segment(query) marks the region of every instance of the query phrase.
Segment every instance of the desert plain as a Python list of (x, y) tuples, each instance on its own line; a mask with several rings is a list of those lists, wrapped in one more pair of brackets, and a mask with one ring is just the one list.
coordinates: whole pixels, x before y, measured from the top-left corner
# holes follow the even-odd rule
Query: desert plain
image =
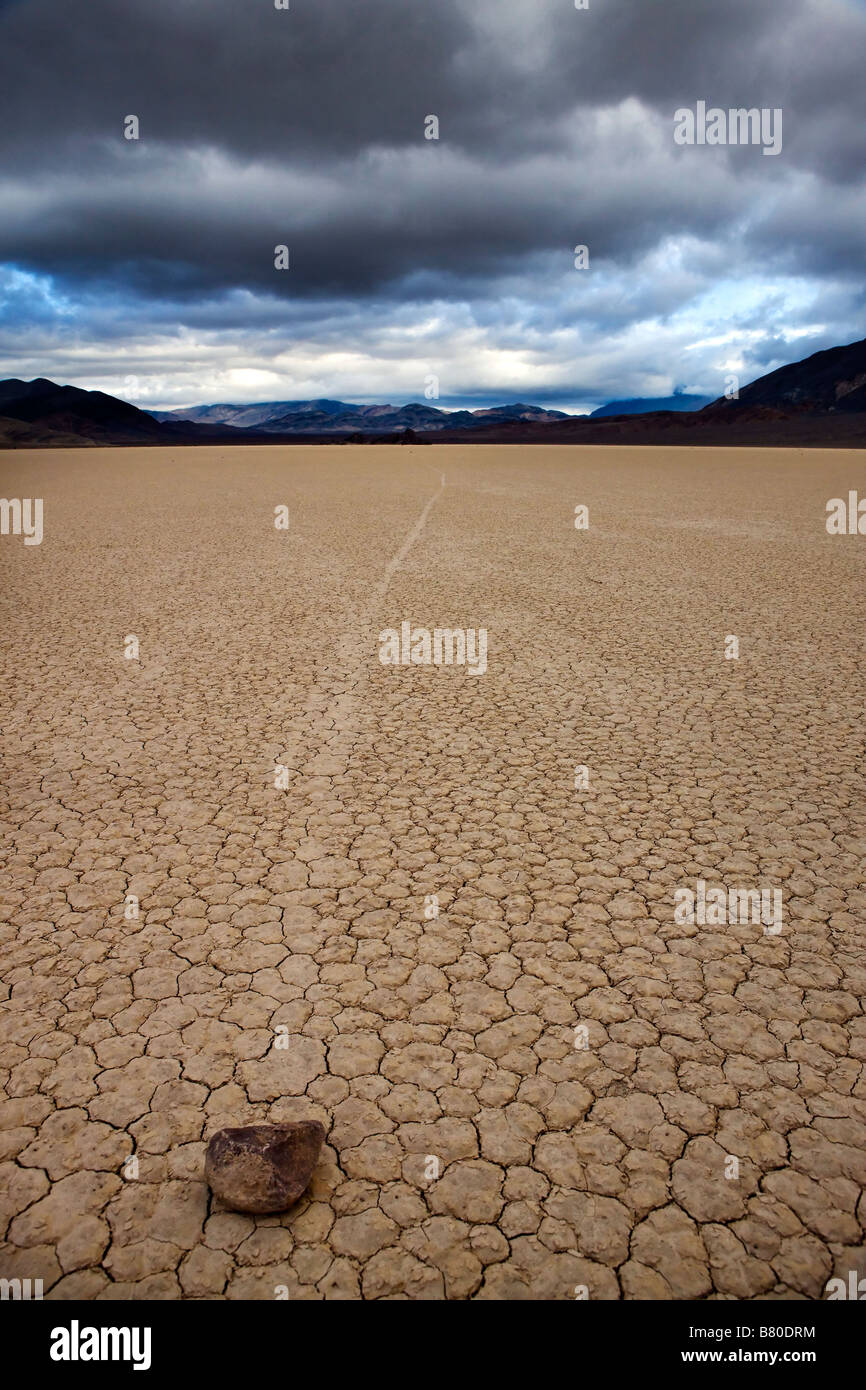
[[(831, 1278), (866, 1277), (866, 1040), (863, 537), (827, 535), (826, 502), (866, 486), (864, 451), (540, 447), (337, 446), (13, 451), (0, 456), (2, 495), (44, 499), (43, 543), (2, 535), (2, 901), (0, 905), (0, 1278), (41, 1279), (48, 1299), (823, 1299)], [(203, 1180), (205, 1142), (220, 1126), (318, 1117), (328, 1136), (308, 1193), (285, 1214), (252, 1217), (223, 1209)], [(487, 667), (381, 664), (379, 633), (403, 625), (487, 631)], [(699, 883), (782, 891), (780, 931), (750, 921), (678, 922), (674, 895)]]

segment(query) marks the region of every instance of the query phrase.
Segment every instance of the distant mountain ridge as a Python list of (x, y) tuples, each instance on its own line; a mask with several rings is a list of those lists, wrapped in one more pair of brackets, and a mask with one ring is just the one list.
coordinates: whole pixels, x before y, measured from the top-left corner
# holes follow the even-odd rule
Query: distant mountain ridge
[(312, 401), (273, 401), (245, 405), (217, 404), (177, 409), (172, 411), (147, 411), (152, 417), (161, 422), (183, 421), (208, 424), (227, 424), (239, 428), (253, 428), (287, 413), (316, 412), (323, 415), (335, 415), (352, 408), (343, 402), (321, 399)]
[(772, 372), (741, 389), (737, 399), (721, 398), (696, 411), (679, 408), (645, 411), (654, 401), (642, 401), (640, 413), (621, 409), (638, 402), (611, 402), (618, 415), (605, 407), (592, 418), (520, 403), (487, 409), (447, 412), (424, 404), (359, 406), (327, 399), (296, 402), (272, 402), (251, 406), (213, 405), (177, 412), (147, 412), (102, 392), (60, 385), (45, 378), (0, 381), (0, 448), (79, 447), (145, 445), (340, 443), (453, 443), (695, 445), (866, 447), (866, 339), (845, 346), (826, 350)]
[(643, 414), (661, 411), (680, 411), (685, 412), (699, 410), (712, 401), (713, 397), (693, 395), (678, 392), (672, 396), (661, 398), (634, 398), (609, 402), (593, 411), (590, 418), (603, 418), (611, 416)]
[(416, 402), (401, 406), (387, 404), (361, 405), (326, 399), (270, 402), (250, 405), (221, 404), (193, 407), (167, 412), (149, 412), (157, 421), (170, 423), (182, 421), (203, 424), (226, 424), (236, 428), (252, 428), (269, 433), (341, 433), (392, 432), (408, 429), (423, 431), (472, 427), (498, 420), (524, 420), (543, 422), (570, 418), (567, 413), (522, 403), (483, 409), (448, 411)]

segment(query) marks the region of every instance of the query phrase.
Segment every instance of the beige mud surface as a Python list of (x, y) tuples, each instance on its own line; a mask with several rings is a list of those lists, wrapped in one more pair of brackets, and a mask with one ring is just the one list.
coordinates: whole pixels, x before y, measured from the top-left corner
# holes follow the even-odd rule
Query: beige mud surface
[[(591, 1298), (822, 1297), (829, 1277), (864, 1269), (866, 1088), (863, 582), (866, 539), (825, 534), (825, 501), (866, 485), (863, 453), (542, 448), (341, 448), (13, 452), (0, 457), (2, 495), (45, 498), (44, 544), (2, 536), (2, 805), (0, 1276), (44, 1279), (47, 1298), (273, 1298), (280, 1285), (294, 1298), (571, 1299), (582, 1284)], [(318, 1116), (329, 1136), (309, 1194), (286, 1215), (254, 1218), (222, 1211), (202, 1181), (205, 1140), (221, 1125)], [(489, 671), (380, 665), (378, 631), (401, 624), (489, 629)], [(782, 887), (784, 926), (676, 924), (673, 892), (700, 879), (730, 887)], [(590, 505), (590, 531), (573, 529), (575, 504)], [(274, 506), (290, 506), (290, 531), (274, 530)], [(123, 659), (126, 635), (140, 638), (140, 661)], [(726, 636), (739, 636), (740, 660), (724, 660)], [(589, 767), (589, 789), (574, 790), (577, 764)], [(273, 788), (278, 763), (290, 768), (287, 790)], [(128, 894), (141, 899), (138, 920), (123, 916)]]

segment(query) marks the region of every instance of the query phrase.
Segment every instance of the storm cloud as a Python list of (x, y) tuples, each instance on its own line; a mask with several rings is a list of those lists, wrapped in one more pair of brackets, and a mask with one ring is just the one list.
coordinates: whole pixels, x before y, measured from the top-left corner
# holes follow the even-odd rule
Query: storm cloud
[[(565, 0), (297, 0), (281, 11), (269, 0), (94, 0), (74, 9), (62, 0), (0, 0), (0, 375), (41, 375), (112, 391), (148, 405), (320, 395), (399, 401), (419, 398), (430, 372), (440, 377), (441, 404), (528, 399), (578, 409), (618, 396), (666, 394), (677, 387), (718, 395), (730, 370), (751, 376), (820, 348), (863, 336), (866, 7), (858, 0), (741, 0), (718, 4), (681, 0), (590, 0), (586, 11)], [(755, 146), (677, 146), (673, 113), (696, 104), (783, 110), (783, 153), (767, 160)], [(589, 270), (574, 269), (576, 245), (589, 247)], [(274, 269), (277, 245), (289, 246), (290, 269)], [(138, 117), (139, 140), (124, 139), (124, 119)], [(425, 119), (439, 121), (439, 140), (425, 139)]]

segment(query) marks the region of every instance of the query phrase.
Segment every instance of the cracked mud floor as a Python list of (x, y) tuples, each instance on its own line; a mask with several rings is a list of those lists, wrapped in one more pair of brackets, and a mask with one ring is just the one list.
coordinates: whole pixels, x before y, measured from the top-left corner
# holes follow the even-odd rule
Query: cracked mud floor
[[(3, 536), (2, 805), (0, 1276), (43, 1279), (47, 1298), (258, 1298), (573, 1299), (582, 1285), (591, 1299), (822, 1298), (828, 1278), (864, 1268), (865, 1091), (863, 538), (826, 535), (825, 502), (866, 484), (864, 453), (680, 449), (270, 448), (16, 452), (2, 456), (3, 495), (45, 498), (44, 544)], [(205, 1141), (219, 1126), (309, 1117), (322, 1119), (329, 1134), (309, 1193), (287, 1214), (254, 1218), (221, 1210), (202, 1180)], [(378, 631), (401, 624), (489, 629), (488, 672), (380, 665)], [(676, 924), (673, 893), (698, 881), (783, 888), (784, 928)], [(576, 504), (590, 506), (590, 530), (573, 529)], [(274, 530), (277, 505), (290, 507), (289, 531)], [(726, 636), (739, 636), (740, 660), (724, 659)], [(128, 634), (140, 639), (139, 661), (122, 656)], [(575, 766), (588, 767), (589, 788), (575, 791)], [(138, 919), (124, 917), (128, 894), (140, 898)], [(288, 767), (287, 788), (274, 789), (275, 765)]]

